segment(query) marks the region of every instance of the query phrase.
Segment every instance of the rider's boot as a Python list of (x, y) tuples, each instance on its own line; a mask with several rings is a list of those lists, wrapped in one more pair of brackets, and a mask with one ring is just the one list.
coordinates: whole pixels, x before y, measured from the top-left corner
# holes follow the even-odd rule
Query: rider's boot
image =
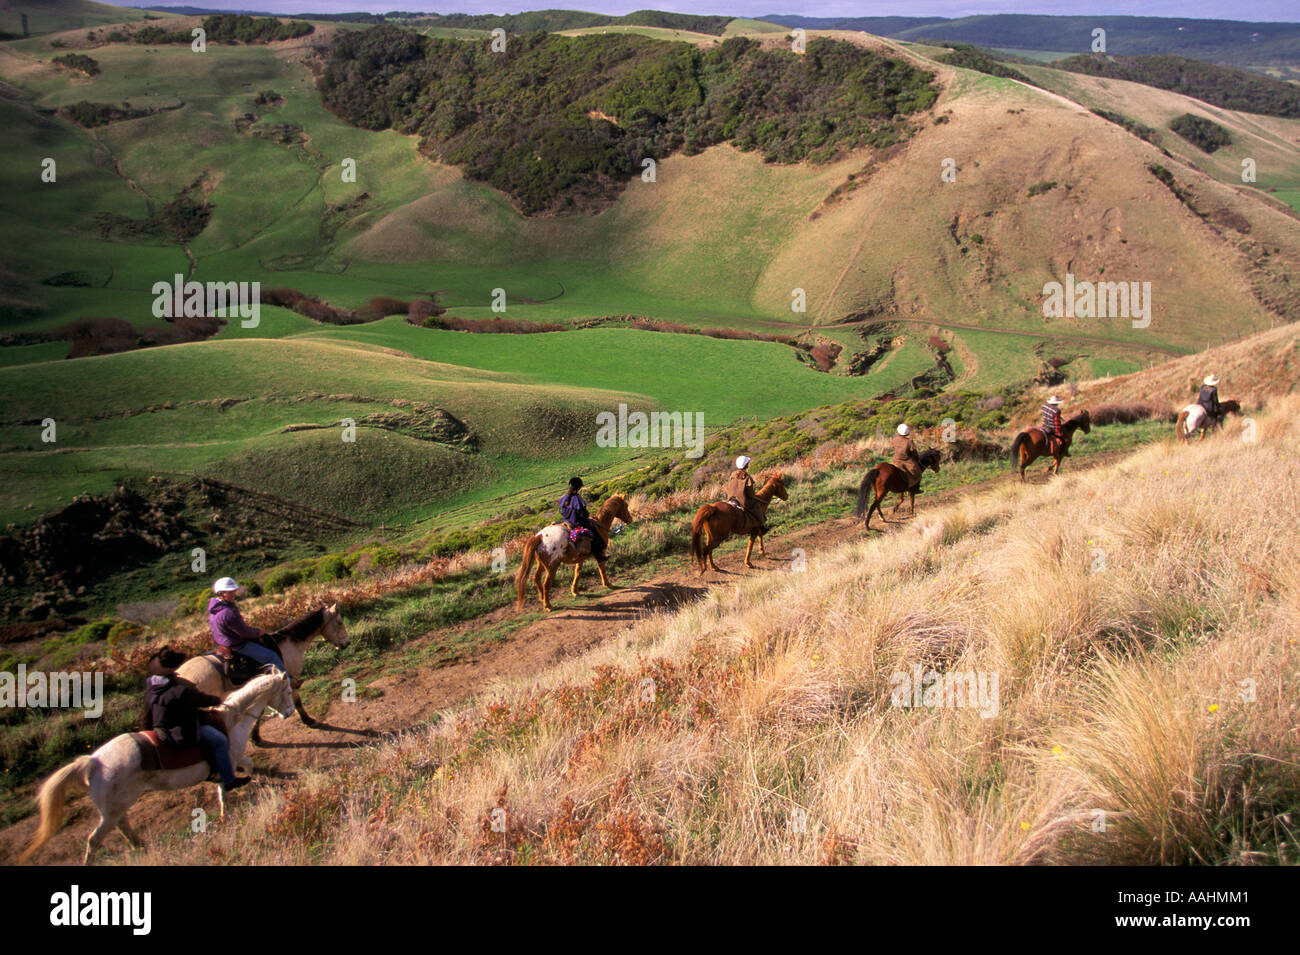
[(248, 784), (252, 781), (251, 777), (243, 776), (237, 776), (230, 784), (222, 784), (222, 788), (223, 792), (228, 793), (238, 789)]

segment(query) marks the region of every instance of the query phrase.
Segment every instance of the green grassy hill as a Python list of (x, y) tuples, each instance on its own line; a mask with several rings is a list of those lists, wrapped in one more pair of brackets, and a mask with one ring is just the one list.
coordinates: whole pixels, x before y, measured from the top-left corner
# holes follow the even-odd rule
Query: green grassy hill
[[(935, 62), (941, 51), (846, 33), (827, 33), (933, 72), (942, 91), (905, 144), (843, 151), (825, 161), (776, 164), (729, 144), (663, 157), (652, 183), (635, 178), (598, 214), (523, 216), (508, 197), (420, 154), (415, 136), (356, 128), (325, 109), (314, 84), (312, 46), (366, 25), (318, 23), (311, 37), (259, 46), (155, 46), (87, 41), (84, 27), (0, 44), (0, 116), (8, 134), (0, 174), (23, 187), (0, 191), (0, 391), (5, 397), (0, 443), (6, 474), (0, 517), (23, 527), (81, 494), (107, 494), (125, 478), (205, 476), (375, 527), (435, 519), (455, 508), (509, 509), (519, 494), (558, 486), (574, 469), (607, 477), (627, 470), (639, 452), (593, 445), (594, 415), (621, 404), (703, 414), (709, 430), (890, 392), (905, 393), (936, 367), (931, 335), (950, 343), (952, 374), (924, 384), (987, 390), (1029, 381), (1054, 356), (1074, 379), (1136, 370), (1159, 354), (1192, 352), (1300, 316), (1291, 276), (1300, 272), (1300, 229), (1280, 200), (1300, 193), (1300, 123), (1212, 108), (1171, 92), (1020, 64), (1044, 89)], [(136, 336), (170, 331), (153, 313), (153, 284), (179, 273), (203, 281), (243, 281), (296, 290), (348, 311), (379, 297), (436, 303), (455, 319), (492, 320), (493, 289), (506, 291), (506, 318), (559, 323), (570, 331), (527, 335), (472, 334), (408, 325), (400, 316), (336, 327), (267, 305), (255, 330), (230, 321), (213, 339), (69, 360), (70, 322), (117, 318)], [(1152, 324), (1137, 330), (1128, 318), (1044, 319), (1043, 284), (1066, 276), (1152, 283)], [(1151, 144), (1090, 111), (1095, 107), (1162, 130), (1173, 116), (1196, 111), (1229, 128), (1235, 142), (1208, 157), (1166, 130)], [(841, 348), (828, 374), (790, 345), (628, 328), (632, 316), (702, 329), (737, 329)], [(81, 101), (149, 113), (85, 130), (60, 112)], [(467, 424), (476, 445), (433, 440), (423, 431), (434, 407)], [(71, 49), (98, 62), (93, 78), (53, 63)], [(207, 217), (195, 234), (176, 231), (176, 208)], [(1239, 183), (1240, 160), (1257, 159), (1259, 183)], [(865, 376), (846, 373), (856, 359), (879, 346)], [(343, 418), (358, 421), (357, 442), (341, 441)], [(46, 417), (59, 426), (53, 446), (39, 438)], [(779, 29), (760, 42), (777, 51), (789, 42)], [(56, 181), (41, 181), (44, 159), (56, 161)], [(731, 23), (728, 30), (759, 35), (763, 26)]]

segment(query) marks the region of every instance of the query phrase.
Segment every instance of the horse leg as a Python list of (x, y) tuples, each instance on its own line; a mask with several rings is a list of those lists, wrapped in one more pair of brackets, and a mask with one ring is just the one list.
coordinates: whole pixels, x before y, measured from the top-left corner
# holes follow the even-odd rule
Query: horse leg
[(709, 567), (716, 573), (719, 569), (713, 559), (713, 551), (721, 542), (721, 537), (716, 540), (711, 525), (706, 525), (707, 533), (706, 552), (706, 556)]
[(606, 573), (604, 564), (599, 562), (597, 564), (598, 571), (601, 579), (602, 585), (608, 589), (613, 589), (612, 583), (609, 580)]
[[(915, 489), (909, 489), (910, 507), (909, 516), (914, 516), (915, 498)], [(900, 504), (901, 502), (901, 495), (900, 497)]]
[(137, 849), (142, 848), (143, 844), (140, 838), (128, 821), (126, 814), (124, 814), (121, 820), (118, 824), (118, 828), (122, 833), (132, 848)]
[(754, 566), (751, 562), (751, 556), (756, 536), (751, 534), (745, 558), (745, 565), (754, 570)]
[(758, 537), (758, 541), (760, 553), (760, 557), (765, 557), (765, 550), (763, 536), (760, 534)]
[(258, 746), (262, 746), (263, 742), (260, 736), (260, 725), (262, 717), (259, 714), (259, 716), (255, 723), (250, 736), (250, 741)]
[(574, 573), (571, 588), (571, 595), (577, 598), (578, 594), (577, 587), (580, 572), (582, 567), (583, 561), (579, 560), (575, 565)]
[(541, 593), (544, 610), (549, 613), (553, 610), (549, 598), (549, 591), (554, 575), (554, 568), (549, 566), (546, 569), (545, 578), (541, 586)]
[(295, 686), (292, 691), (293, 700), (295, 709), (304, 725), (311, 727), (315, 726), (316, 722), (307, 712), (301, 700), (297, 687)]
[(99, 809), (100, 821), (87, 840), (85, 854), (83, 858), (83, 865), (94, 865), (94, 853), (99, 849), (107, 835), (119, 824), (111, 804)]

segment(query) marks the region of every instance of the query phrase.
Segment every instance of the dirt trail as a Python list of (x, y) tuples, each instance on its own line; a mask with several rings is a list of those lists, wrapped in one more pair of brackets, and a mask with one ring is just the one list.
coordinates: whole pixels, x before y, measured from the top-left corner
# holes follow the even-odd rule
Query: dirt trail
[[(552, 591), (555, 612), (525, 626), (500, 641), (486, 641), (450, 663), (407, 669), (369, 684), (382, 695), (358, 697), (355, 702), (334, 701), (325, 712), (312, 712), (319, 725), (309, 728), (296, 719), (263, 721), (263, 745), (249, 747), (256, 765), (255, 784), (242, 792), (294, 778), (304, 769), (330, 766), (356, 746), (370, 745), (487, 690), (496, 682), (537, 675), (564, 658), (581, 654), (612, 638), (641, 617), (674, 609), (704, 596), (709, 589), (752, 577), (789, 572), (793, 549), (819, 550), (864, 537), (860, 521), (848, 516), (782, 533), (779, 512), (773, 510), (774, 534), (770, 535), (765, 558), (754, 557), (755, 570), (743, 566), (745, 540), (732, 539), (715, 553), (720, 570), (699, 578), (684, 557), (673, 570), (642, 582), (612, 574), (618, 589), (575, 601), (568, 592), (568, 577)], [(214, 785), (179, 791), (147, 793), (131, 808), (130, 819), (146, 844), (156, 844), (161, 835), (187, 833), (195, 808), (202, 808), (216, 825), (217, 804)], [(63, 828), (36, 856), (39, 864), (79, 864), (85, 840), (99, 816), (84, 794), (71, 800)], [(405, 651), (445, 644), (458, 633), (490, 627), (516, 615), (513, 604), (457, 626), (428, 633), (402, 645)], [(0, 864), (12, 864), (37, 828), (34, 814), (0, 832)], [(918, 501), (918, 516), (975, 489), (961, 487), (924, 495)], [(118, 832), (107, 838), (101, 861), (118, 859), (126, 844)], [(911, 520), (905, 507), (896, 515), (889, 515), (892, 497), (885, 510), (892, 519), (880, 533), (890, 533)], [(600, 584), (589, 568), (582, 593), (595, 595)], [(1014, 478), (1008, 473), (980, 485), (979, 492)], [(1046, 482), (1040, 461), (1031, 470), (1032, 483)], [(1088, 456), (1086, 467), (1115, 457), (1115, 453)], [(233, 796), (230, 803), (237, 811), (243, 793)], [(531, 590), (529, 612), (540, 608)], [(852, 500), (846, 493), (845, 514), (851, 514)]]

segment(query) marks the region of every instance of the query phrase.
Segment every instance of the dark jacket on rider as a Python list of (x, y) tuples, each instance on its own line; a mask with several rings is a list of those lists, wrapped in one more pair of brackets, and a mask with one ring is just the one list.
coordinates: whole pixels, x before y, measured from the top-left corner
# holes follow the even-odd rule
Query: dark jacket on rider
[(575, 528), (585, 528), (591, 533), (591, 551), (593, 556), (599, 563), (605, 559), (606, 542), (594, 520), (590, 517), (586, 503), (578, 493), (569, 490), (559, 501), (559, 508), (562, 519)]
[(1211, 417), (1216, 418), (1222, 414), (1217, 387), (1209, 385), (1203, 385), (1200, 390), (1197, 402), (1207, 413)]
[(219, 645), (237, 652), (248, 642), (255, 642), (259, 639), (260, 631), (244, 622), (239, 610), (234, 604), (224, 601), (217, 597), (212, 597), (208, 606), (208, 623), (215, 642)]
[(147, 728), (155, 731), (160, 738), (177, 746), (193, 746), (198, 744), (199, 709), (222, 704), (221, 698), (203, 693), (187, 680), (171, 674), (167, 675), (151, 675), (146, 679), (145, 709)]

